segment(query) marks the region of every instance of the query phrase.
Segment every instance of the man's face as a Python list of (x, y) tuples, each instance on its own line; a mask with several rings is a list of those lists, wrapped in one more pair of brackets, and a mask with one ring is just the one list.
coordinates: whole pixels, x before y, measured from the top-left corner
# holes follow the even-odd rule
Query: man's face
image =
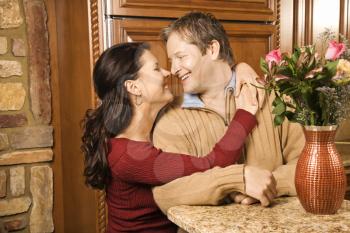
[(207, 82), (210, 82), (208, 75), (211, 59), (208, 55), (202, 55), (200, 49), (195, 45), (191, 44), (185, 41), (178, 33), (174, 32), (169, 35), (166, 47), (168, 56), (171, 61), (171, 73), (178, 76), (181, 80), (185, 93), (199, 94), (206, 91)]

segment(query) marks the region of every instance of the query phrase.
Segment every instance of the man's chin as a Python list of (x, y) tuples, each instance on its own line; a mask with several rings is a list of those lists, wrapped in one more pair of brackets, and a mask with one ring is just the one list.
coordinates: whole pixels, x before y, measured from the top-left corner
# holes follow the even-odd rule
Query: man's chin
[(199, 94), (198, 91), (192, 90), (185, 90), (184, 88), (184, 93), (188, 94), (195, 95)]
[(191, 94), (197, 94), (196, 90), (193, 88), (187, 85), (188, 86), (183, 86), (184, 93)]

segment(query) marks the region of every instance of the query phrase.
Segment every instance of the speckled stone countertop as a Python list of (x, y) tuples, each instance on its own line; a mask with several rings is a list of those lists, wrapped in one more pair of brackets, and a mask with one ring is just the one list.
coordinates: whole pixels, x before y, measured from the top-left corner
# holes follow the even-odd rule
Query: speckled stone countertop
[(333, 215), (315, 215), (305, 212), (299, 201), (296, 197), (277, 198), (271, 207), (264, 208), (257, 204), (249, 206), (237, 204), (232, 204), (224, 206), (179, 206), (170, 208), (168, 212), (168, 218), (182, 228), (190, 233), (245, 233), (276, 232), (288, 232), (315, 233), (328, 232), (326, 233), (350, 232), (350, 201), (345, 200), (342, 205), (337, 214)]

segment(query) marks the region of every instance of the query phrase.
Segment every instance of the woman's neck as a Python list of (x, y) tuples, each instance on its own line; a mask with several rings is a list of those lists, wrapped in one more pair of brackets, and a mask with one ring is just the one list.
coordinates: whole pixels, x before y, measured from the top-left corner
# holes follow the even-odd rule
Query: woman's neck
[(160, 109), (156, 109), (156, 110), (150, 106), (145, 104), (143, 104), (144, 106), (135, 107), (131, 121), (128, 127), (121, 134), (117, 135), (117, 137), (124, 138), (126, 138), (137, 141), (146, 141), (150, 142), (151, 140), (151, 131), (155, 120)]

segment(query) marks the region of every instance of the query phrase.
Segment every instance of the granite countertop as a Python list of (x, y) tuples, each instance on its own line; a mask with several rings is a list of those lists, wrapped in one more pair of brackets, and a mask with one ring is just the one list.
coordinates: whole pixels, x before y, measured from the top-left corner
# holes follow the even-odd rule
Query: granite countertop
[(316, 215), (305, 212), (299, 201), (296, 197), (286, 197), (275, 199), (272, 207), (264, 208), (257, 204), (249, 206), (237, 204), (233, 204), (222, 206), (178, 206), (170, 208), (168, 212), (168, 218), (182, 228), (190, 233), (232, 233), (237, 232), (241, 233), (274, 232), (300, 232), (305, 233), (337, 232), (350, 232), (350, 201), (344, 200), (342, 206), (335, 215)]

